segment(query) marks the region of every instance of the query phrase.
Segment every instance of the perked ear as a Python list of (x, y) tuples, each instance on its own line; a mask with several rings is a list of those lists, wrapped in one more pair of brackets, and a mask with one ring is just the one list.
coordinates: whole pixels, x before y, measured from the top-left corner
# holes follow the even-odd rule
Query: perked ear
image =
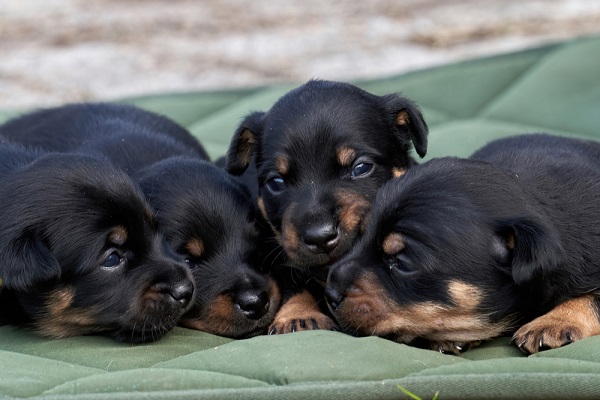
[(235, 132), (230, 144), (226, 157), (225, 169), (232, 175), (241, 175), (247, 168), (256, 149), (256, 145), (262, 136), (263, 120), (264, 112), (255, 112), (246, 116)]
[(34, 291), (37, 286), (46, 283), (60, 279), (61, 273), (60, 265), (51, 252), (40, 240), (30, 235), (26, 235), (13, 241), (4, 249), (0, 255), (0, 278), (2, 283), (1, 287), (9, 290), (27, 292)]
[(524, 217), (499, 222), (497, 232), (503, 239), (508, 251), (512, 253), (511, 262), (511, 273), (514, 281), (517, 285), (521, 285), (534, 279), (551, 273), (563, 262), (564, 253), (558, 233), (550, 224), (544, 222), (539, 218)]
[(389, 94), (381, 97), (383, 100), (387, 111), (393, 118), (399, 131), (400, 135), (409, 137), (417, 153), (421, 158), (426, 155), (428, 143), (428, 127), (424, 118), (418, 106), (408, 99), (398, 94)]

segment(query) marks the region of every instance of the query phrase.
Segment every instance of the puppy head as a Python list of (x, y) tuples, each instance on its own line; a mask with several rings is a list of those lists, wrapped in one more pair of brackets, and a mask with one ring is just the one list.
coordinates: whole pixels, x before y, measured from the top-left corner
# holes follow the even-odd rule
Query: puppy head
[(268, 112), (250, 114), (236, 131), (227, 156), (227, 170), (235, 175), (244, 172), (254, 155), (258, 169), (259, 206), (293, 265), (314, 271), (332, 263), (348, 250), (358, 234), (377, 188), (392, 177), (402, 175), (407, 168), (415, 163), (409, 154), (413, 146), (420, 156), (425, 156), (427, 142), (427, 126), (418, 108), (409, 100), (399, 95), (375, 96), (349, 84), (324, 81), (310, 81), (280, 98)]
[(254, 222), (254, 207), (246, 190), (238, 181), (223, 170), (207, 162), (180, 158), (163, 161), (147, 169), (140, 181), (143, 189), (157, 213), (158, 223), (172, 248), (185, 259), (192, 270), (197, 285), (197, 292), (193, 308), (181, 319), (184, 326), (224, 336), (239, 338), (265, 333), (279, 306), (280, 300), (279, 290), (272, 278), (263, 272), (261, 252), (261, 240), (258, 236)]
[(328, 278), (326, 293), (330, 307), (339, 323), (350, 332), (387, 337), (400, 342), (409, 343), (416, 340), (467, 342), (488, 339), (510, 330), (527, 312), (527, 307), (536, 308), (537, 297), (535, 281), (542, 276), (550, 274), (563, 257), (561, 245), (552, 227), (533, 206), (526, 187), (520, 184), (515, 176), (484, 163), (454, 159), (440, 159), (412, 168), (404, 177), (386, 184), (378, 194), (366, 232), (350, 254), (333, 267)]
[(2, 228), (0, 273), (4, 289), (15, 295), (32, 323), (42, 334), (53, 337), (62, 337), (95, 333), (102, 333), (123, 341), (137, 342), (157, 339), (174, 326), (178, 318), (190, 308), (194, 285), (189, 270), (183, 262), (175, 260), (155, 228), (152, 214), (141, 193), (127, 176), (104, 160), (83, 156), (57, 154), (45, 156), (4, 178), (2, 187), (11, 195), (3, 198), (0, 214), (5, 222)]

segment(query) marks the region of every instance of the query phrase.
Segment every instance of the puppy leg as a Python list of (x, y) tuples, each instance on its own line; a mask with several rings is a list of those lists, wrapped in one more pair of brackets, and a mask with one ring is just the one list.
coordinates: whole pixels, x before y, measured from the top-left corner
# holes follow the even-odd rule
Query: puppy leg
[(584, 338), (600, 334), (600, 323), (598, 311), (598, 297), (594, 295), (585, 295), (565, 301), (547, 313), (522, 326), (513, 336), (513, 341), (521, 351), (530, 354), (544, 350), (557, 348)]
[(334, 329), (336, 325), (333, 320), (321, 311), (315, 299), (307, 289), (301, 292), (292, 296), (282, 305), (269, 329), (269, 334), (279, 334), (305, 330), (311, 330), (324, 329), (329, 330)]

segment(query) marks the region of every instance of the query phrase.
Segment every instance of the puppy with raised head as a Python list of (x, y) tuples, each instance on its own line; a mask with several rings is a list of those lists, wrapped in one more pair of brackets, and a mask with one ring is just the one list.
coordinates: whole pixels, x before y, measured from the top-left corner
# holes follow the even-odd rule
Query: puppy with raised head
[(247, 337), (265, 333), (280, 304), (280, 291), (268, 272), (268, 265), (263, 264), (265, 252), (255, 225), (254, 207), (244, 186), (234, 177), (204, 159), (208, 157), (201, 146), (190, 133), (170, 120), (132, 106), (93, 103), (72, 105), (39, 111), (12, 122), (10, 133), (11, 137), (24, 143), (56, 150), (83, 153), (100, 153), (125, 170), (139, 183), (148, 201), (156, 212), (158, 226), (173, 250), (185, 259), (193, 274), (197, 289), (192, 308), (180, 320), (181, 325), (215, 334), (237, 338)]
[[(417, 106), (408, 99), (397, 94), (376, 96), (347, 83), (312, 80), (281, 97), (268, 112), (253, 112), (244, 119), (234, 135), (227, 156), (226, 169), (234, 175), (244, 174), (249, 168), (257, 167), (258, 205), (286, 256), (288, 265), (300, 271), (291, 279), (302, 284), (312, 277), (324, 282), (329, 266), (344, 255), (359, 236), (373, 196), (383, 183), (402, 174), (415, 163), (411, 155), (413, 147), (421, 157), (425, 155), (427, 146), (427, 126)], [(272, 333), (306, 329), (329, 328), (334, 326), (333, 321), (321, 312), (315, 299), (301, 285), (286, 292), (282, 308), (271, 328)]]
[(365, 234), (348, 255), (330, 270), (326, 292), (330, 308), (344, 330), (355, 334), (383, 336), (403, 343), (414, 343), (447, 352), (460, 352), (493, 337), (509, 334), (520, 349), (527, 353), (558, 347), (600, 332), (600, 143), (538, 134), (498, 140), (481, 149), (469, 159), (445, 158), (433, 160), (411, 169), (402, 177), (386, 184), (377, 195)]
[(105, 159), (86, 155), (52, 154), (3, 143), (0, 147), (0, 242), (0, 322), (30, 325), (43, 335), (56, 338), (92, 334), (105, 334), (117, 340), (135, 343), (157, 340), (176, 325), (177, 321), (193, 305), (194, 283), (188, 267), (172, 253), (157, 230), (155, 216), (138, 188), (129, 177)]

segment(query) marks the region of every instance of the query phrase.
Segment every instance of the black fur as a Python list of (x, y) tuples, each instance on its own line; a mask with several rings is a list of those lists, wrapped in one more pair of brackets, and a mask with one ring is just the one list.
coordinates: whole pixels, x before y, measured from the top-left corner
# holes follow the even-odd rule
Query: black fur
[(204, 159), (208, 158), (199, 143), (185, 129), (166, 119), (135, 107), (112, 104), (93, 103), (73, 105), (39, 111), (12, 122), (9, 135), (15, 140), (49, 149), (104, 155), (116, 165), (126, 170), (140, 185), (146, 197), (157, 214), (158, 225), (173, 250), (182, 256), (192, 268), (197, 288), (194, 307), (180, 320), (183, 325), (221, 335), (233, 337), (245, 337), (265, 333), (279, 305), (279, 289), (268, 275), (268, 265), (262, 265), (266, 250), (261, 245), (254, 222), (254, 207), (245, 188), (237, 179)]
[(312, 80), (282, 96), (268, 112), (252, 112), (244, 119), (234, 135), (227, 156), (226, 168), (233, 174), (256, 174), (259, 206), (287, 257), (287, 264), (306, 273), (306, 277), (295, 277), (291, 280), (303, 282), (313, 276), (325, 280), (329, 266), (348, 251), (360, 233), (361, 227), (377, 189), (385, 182), (416, 163), (410, 154), (413, 147), (421, 157), (425, 155), (427, 144), (427, 126), (418, 108), (409, 100), (397, 94), (376, 96), (347, 83)]
[(29, 323), (44, 335), (58, 337), (101, 333), (121, 341), (140, 342), (158, 339), (175, 325), (179, 317), (190, 308), (195, 289), (189, 269), (168, 248), (156, 229), (153, 215), (142, 194), (126, 175), (114, 167), (105, 159), (84, 155), (54, 154), (31, 150), (4, 142), (0, 146), (0, 241), (0, 320), (4, 323)]
[[(600, 282), (600, 143), (538, 134), (498, 140), (478, 151), (468, 160), (453, 158), (436, 159), (409, 170), (406, 175), (385, 185), (378, 194), (365, 235), (351, 253), (331, 269), (326, 290), (331, 309), (343, 327), (350, 332), (385, 336), (403, 343), (425, 339), (432, 348), (448, 351), (463, 350), (479, 341), (503, 334), (512, 334), (524, 324), (544, 315), (566, 301), (587, 294), (597, 295)], [(556, 328), (546, 327), (535, 332), (515, 335), (527, 344), (523, 349), (530, 353), (544, 348), (562, 345), (572, 341), (578, 328), (559, 321)], [(590, 315), (597, 311), (597, 297), (589, 303)], [(553, 345), (551, 335), (565, 336)], [(564, 332), (555, 335), (554, 330), (564, 328)], [(386, 254), (386, 242), (393, 251)], [(600, 326), (596, 318), (588, 323)]]

